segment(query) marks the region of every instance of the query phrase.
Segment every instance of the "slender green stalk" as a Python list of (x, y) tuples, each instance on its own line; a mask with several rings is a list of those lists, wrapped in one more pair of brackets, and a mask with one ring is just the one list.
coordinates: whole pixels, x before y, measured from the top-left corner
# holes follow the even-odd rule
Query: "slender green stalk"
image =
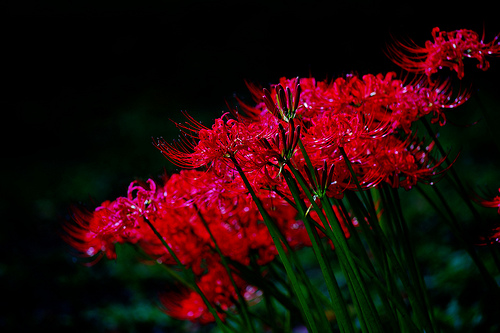
[(233, 277), (231, 269), (230, 269), (226, 259), (217, 243), (217, 242), (206, 221), (195, 204), (193, 204), (194, 208), (198, 213), (198, 215), (209, 235), (215, 246), (215, 248), (221, 259), (221, 262), (227, 272), (234, 289), (237, 294), (238, 300), (240, 304), (241, 311), (247, 328), (253, 333), (255, 333), (255, 329), (253, 323), (250, 318), (249, 313), (248, 306), (246, 301), (243, 297)]
[[(262, 278), (259, 274), (256, 273), (246, 266), (238, 262), (229, 259), (229, 263), (237, 270), (239, 275), (245, 278), (246, 281), (260, 289), (264, 294), (270, 295), (292, 314), (295, 316), (300, 314), (300, 310), (294, 303), (293, 299), (281, 292), (277, 286), (267, 279)], [(268, 266), (272, 271), (273, 265)], [(283, 281), (285, 287), (289, 285)]]
[(415, 324), (411, 319), (405, 306), (403, 302), (397, 297), (395, 297), (394, 293), (387, 289), (373, 273), (365, 264), (364, 261), (355, 256), (352, 257), (359, 266), (372, 280), (376, 287), (380, 289), (386, 295), (395, 306), (395, 308), (398, 312), (399, 315), (403, 318), (403, 322), (406, 324), (408, 329), (413, 332), (420, 332), (420, 331)]
[[(386, 256), (381, 247), (377, 244), (378, 240), (374, 238), (370, 229), (365, 223), (358, 223), (363, 230), (363, 233), (367, 239), (369, 248), (375, 248), (377, 255), (373, 254), (376, 260), (382, 267), (381, 270), (384, 274), (383, 279), (384, 281), (393, 280), (392, 273), (386, 268), (387, 264)], [(377, 276), (376, 270), (370, 259), (363, 243), (357, 231), (351, 223), (346, 223), (346, 224), (351, 235), (350, 241), (351, 239), (358, 250), (353, 255), (359, 256), (363, 262), (365, 267), (370, 270), (372, 276)], [(397, 330), (395, 326), (397, 322), (393, 309), (385, 294), (381, 292), (382, 290), (378, 288), (380, 298), (387, 313), (391, 318), (391, 324), (393, 327), (393, 331), (396, 332)], [(343, 200), (335, 200), (335, 204), (341, 211), (346, 218), (350, 215), (342, 201)], [(375, 278), (378, 282), (379, 277)]]
[[(393, 249), (388, 246), (390, 244), (385, 235), (381, 230), (379, 224), (375, 223), (370, 225), (381, 241), (381, 243), (395, 272), (399, 277), (404, 289), (407, 293), (414, 312), (418, 320), (421, 329), (425, 329), (426, 331), (431, 332), (431, 327), (426, 327), (427, 320), (425, 319), (426, 315), (425, 305), (421, 303), (407, 274), (402, 263), (404, 259), (400, 258), (394, 253)], [(359, 204), (352, 206), (356, 215), (361, 214), (358, 210), (362, 204), (360, 201)], [(360, 200), (357, 196), (351, 194), (351, 199), (356, 200)], [(363, 221), (359, 222), (363, 224)]]
[[(287, 250), (293, 264), (294, 262), (296, 267), (298, 280), (304, 284), (300, 286), (302, 287), (304, 292), (307, 291), (307, 293), (312, 300), (315, 308), (313, 314), (318, 325), (318, 330), (321, 332), (330, 331), (330, 325), (326, 317), (326, 314), (323, 308), (323, 304), (328, 304), (331, 302), (314, 286), (313, 286), (294, 251), (289, 246), (287, 242), (283, 242), (287, 246)], [(296, 294), (295, 293), (293, 286), (290, 286), (290, 282), (287, 281), (288, 275), (284, 266), (281, 261), (274, 261), (273, 265), (269, 265), (273, 274), (272, 278), (280, 281), (280, 284), (287, 289), (290, 295)], [(303, 318), (307, 318), (306, 317), (301, 307), (300, 309)], [(275, 269), (280, 268), (280, 272)]]
[[(310, 202), (311, 202), (321, 221), (325, 227), (324, 232), (336, 247), (338, 247), (338, 242), (335, 237), (331, 226), (327, 219), (324, 215), (322, 210), (315, 201), (306, 184), (295, 168), (291, 168), (291, 170)], [(356, 311), (361, 318), (363, 317), (363, 312), (357, 299), (355, 294), (356, 289), (353, 287), (353, 283), (349, 276), (347, 272), (348, 263), (342, 263), (343, 259), (345, 261), (345, 256), (339, 256), (337, 252), (341, 266), (343, 272), (345, 276), (350, 292), (351, 293)], [(360, 319), (360, 323), (362, 327), (363, 332), (368, 332), (368, 328), (366, 324), (364, 319)]]
[(420, 191), (419, 192), (428, 202), (443, 218), (443, 219), (448, 225), (456, 238), (469, 255), (477, 267), (482, 277), (491, 290), (498, 294), (500, 291), (499, 287), (486, 267), (483, 262), (479, 257), (475, 249), (471, 245), (471, 244), (464, 239), (463, 234), (457, 222), (457, 219), (453, 211), (436, 185), (433, 185), (433, 189), (450, 218), (449, 220), (445, 214), (441, 211), (437, 205), (425, 192), (420, 186), (416, 188)]
[[(381, 322), (372, 300), (369, 294), (368, 289), (360, 273), (352, 259), (349, 247), (344, 237), (344, 233), (340, 227), (339, 223), (333, 223), (338, 219), (333, 211), (328, 198), (321, 198), (322, 205), (327, 215), (323, 217), (323, 210), (319, 208), (307, 187), (301, 183), (301, 185), (317, 213), (325, 226), (328, 236), (337, 248), (337, 253), (347, 281), (358, 314), (363, 318), (360, 322), (362, 326), (363, 331), (367, 332), (378, 331), (382, 330)], [(307, 165), (312, 175), (316, 187), (319, 187), (319, 183), (315, 176), (314, 168), (300, 139), (299, 145)], [(301, 177), (294, 171), (294, 175), (300, 183)], [(352, 173), (355, 181), (360, 186), (353, 172)]]
[(165, 247), (169, 253), (174, 259), (185, 275), (189, 276), (191, 280), (192, 280), (190, 284), (193, 289), (198, 293), (208, 308), (210, 312), (214, 317), (216, 321), (218, 326), (222, 329), (223, 332), (228, 332), (228, 326), (223, 323), (219, 317), (216, 311), (194, 280), (194, 276), (191, 270), (189, 270), (184, 266), (175, 253), (162, 236), (153, 225), (147, 218), (143, 216), (144, 221), (147, 223), (157, 237)]
[(325, 310), (323, 306), (326, 304), (330, 304), (330, 301), (323, 296), (311, 282), (304, 269), (295, 251), (291, 249), (284, 238), (282, 240), (287, 247), (288, 252), (290, 256), (292, 263), (295, 263), (295, 267), (297, 271), (299, 279), (303, 284), (304, 288), (308, 293), (313, 302), (316, 311), (312, 313), (317, 324), (319, 332), (323, 332), (331, 329), (330, 325), (326, 317)]
[[(397, 260), (395, 256), (396, 261), (394, 262), (398, 264), (397, 270), (401, 273), (400, 276), (402, 282), (405, 287), (405, 289), (408, 293), (410, 301), (413, 305), (415, 313), (420, 323), (427, 331), (431, 332), (432, 328), (428, 314), (425, 310), (425, 305), (420, 299), (417, 292), (413, 289), (413, 285), (406, 274), (402, 269), (401, 260)], [(374, 207), (368, 201), (365, 195), (363, 190), (362, 190), (346, 153), (343, 147), (339, 147), (342, 155), (351, 173), (359, 192), (364, 201), (365, 205), (371, 209), (371, 213), (366, 216), (375, 216), (375, 211)], [(371, 225), (380, 238), (383, 235), (379, 232), (380, 228), (377, 220)], [(387, 249), (388, 254), (392, 256), (393, 254), (390, 248)]]
[(279, 232), (272, 219), (267, 212), (252, 187), (245, 174), (234, 157), (230, 157), (240, 176), (252, 197), (270, 233), (278, 252), (279, 256), (282, 261), (294, 290), (298, 298), (307, 323), (312, 332), (319, 332), (316, 326), (316, 323), (308, 305), (304, 294), (298, 281), (297, 276), (288, 257), (287, 256), (279, 237)]
[[(320, 241), (318, 233), (315, 227), (310, 223), (309, 219), (306, 215), (306, 211), (305, 204), (300, 197), (300, 193), (296, 183), (287, 170), (283, 170), (284, 172), (285, 179), (295, 201), (300, 217), (303, 221), (313, 246), (313, 249), (324, 277), (331, 299), (331, 303), (332, 307), (335, 312), (341, 332), (354, 332), (351, 320), (348, 313), (347, 308), (336, 279), (330, 264), (326, 259), (327, 255), (323, 246)], [(289, 168), (294, 168), (289, 163)]]
[(481, 217), (475, 208), (465, 188), (460, 180), (460, 178), (455, 170), (453, 165), (450, 161), (447, 154), (435, 134), (431, 127), (424, 117), (421, 117), (421, 121), (429, 134), (434, 141), (440, 153), (445, 159), (449, 166), (448, 170), (452, 177), (455, 182), (451, 182), (456, 188), (458, 192), (466, 204), (468, 206), (476, 221), (483, 223)]
[[(384, 244), (383, 240), (382, 235), (376, 213), (375, 207), (373, 201), (368, 200), (365, 192), (362, 188), (355, 174), (346, 152), (343, 147), (339, 147), (339, 149), (349, 170), (357, 188), (358, 192), (360, 195), (366, 208), (365, 209), (361, 203), (354, 205), (359, 209), (358, 216), (363, 216), (367, 217), (370, 221), (370, 227), (374, 232), (378, 239), (378, 243), (382, 245)], [(419, 316), (419, 318), (426, 322), (425, 317), (421, 314), (423, 314), (423, 310), (420, 305), (416, 311)], [(415, 292), (408, 292), (414, 296), (409, 299), (415, 299)], [(354, 194), (349, 197), (354, 198), (360, 199)], [(407, 282), (407, 288), (405, 289), (411, 288), (411, 284)], [(359, 220), (360, 224), (362, 225), (365, 223), (363, 220)], [(381, 258), (377, 258), (379, 262), (386, 259)], [(386, 247), (386, 251), (391, 252), (391, 249)], [(356, 202), (356, 200), (350, 200), (350, 203)], [(372, 246), (377, 243), (372, 240)], [(366, 233), (368, 235), (371, 233), (367, 230)], [(402, 279), (406, 279), (406, 276), (403, 276)], [(387, 275), (388, 279), (391, 275)], [(369, 209), (369, 212), (365, 211)], [(376, 249), (376, 246), (372, 247)]]
[[(371, 192), (365, 191), (362, 189), (352, 167), (346, 152), (343, 147), (338, 147), (341, 153), (354, 181), (359, 194), (362, 198), (364, 205), (359, 202), (359, 197), (354, 193), (348, 192), (347, 195), (351, 207), (356, 205), (358, 213), (357, 213), (359, 224), (363, 230), (366, 239), (377, 263), (384, 273), (384, 278), (388, 281), (392, 280), (392, 282), (387, 282), (391, 285), (395, 285), (392, 273), (387, 268), (389, 267), (387, 261), (386, 255), (383, 250), (379, 233), (379, 228), (373, 228), (372, 225), (379, 225), (375, 205)], [(386, 301), (383, 295), (381, 295), (382, 300), (387, 313), (392, 313), (390, 305)], [(370, 224), (365, 223), (364, 218), (368, 219)], [(371, 264), (371, 261), (365, 261)], [(353, 200), (354, 197), (357, 200)]]
[[(454, 181), (450, 181), (456, 188), (459, 194), (468, 207), (474, 217), (474, 220), (478, 222), (481, 228), (486, 229), (485, 224), (482, 218), (476, 209), (472, 201), (470, 196), (466, 190), (459, 177), (452, 163), (450, 163), (449, 159), (440, 142), (435, 135), (431, 127), (426, 120), (422, 116), (421, 120), (429, 134), (434, 140), (438, 149), (447, 162), (449, 166), (449, 171)], [(500, 259), (496, 248), (494, 248), (491, 244), (487, 244), (488, 249), (489, 249), (498, 270), (500, 270)]]
[(308, 156), (307, 152), (304, 147), (301, 139), (299, 139), (298, 142), (298, 144), (303, 155), (307, 166), (309, 170), (311, 173), (314, 183), (315, 188), (319, 188), (319, 185), (318, 180), (317, 180), (315, 175), (314, 168)]
[(380, 227), (377, 223), (371, 225), (374, 231), (381, 240), (381, 243), (384, 247), (389, 259), (395, 272), (399, 277), (404, 288), (408, 295), (408, 298), (419, 323), (421, 329), (424, 329), (428, 332), (432, 332), (432, 327), (426, 324), (430, 322), (426, 318), (426, 313), (425, 304), (419, 301), (419, 297), (418, 297), (413, 285), (408, 277), (403, 264), (403, 259), (398, 257), (394, 252), (388, 245), (390, 243), (380, 228)]
[(434, 321), (432, 308), (429, 299), (426, 285), (419, 268), (419, 266), (416, 260), (415, 251), (410, 235), (406, 220), (405, 219), (402, 210), (397, 189), (391, 189), (395, 209), (399, 218), (400, 234), (403, 240), (403, 251), (411, 278), (418, 289), (417, 296), (421, 297), (420, 302), (425, 304), (427, 310), (429, 322), (432, 327), (434, 332), (438, 331), (435, 321)]
[[(386, 198), (385, 191), (382, 190), (382, 186), (379, 186), (378, 188), (380, 200), (382, 201), (382, 205), (384, 213), (379, 224), (381, 233), (387, 236), (389, 242), (387, 247), (399, 250), (400, 248), (400, 243), (395, 234), (393, 227), (395, 225), (394, 218), (394, 210), (392, 206), (388, 204), (388, 199)], [(387, 289), (393, 294), (395, 293), (401, 296), (401, 293), (398, 292), (398, 286), (397, 288), (393, 272), (393, 265), (390, 260), (386, 253), (383, 261), (385, 276), (387, 277), (386, 281), (386, 285)], [(400, 314), (397, 315), (401, 316)]]
[[(344, 254), (350, 252), (342, 231), (338, 223), (333, 223), (337, 219), (333, 211), (328, 218), (323, 214), (323, 210), (318, 206), (304, 181), (295, 168), (291, 168), (292, 172), (307, 196), (325, 227), (326, 234), (336, 247), (336, 251), (351, 294), (353, 298), (354, 305), (359, 316), (363, 332), (370, 332), (379, 328), (379, 325), (374, 325), (370, 322), (371, 317), (369, 313), (369, 307), (366, 302), (366, 297), (367, 287), (363, 288), (360, 274), (355, 272), (357, 269), (354, 263), (350, 260), (348, 255)], [(328, 198), (325, 203), (323, 197), (322, 204), (326, 209), (329, 205)]]
[(327, 219), (333, 222), (329, 225), (333, 227), (333, 235), (336, 235), (337, 243), (342, 250), (338, 252), (339, 257), (346, 257), (343, 261), (348, 263), (347, 270), (350, 278), (352, 279), (356, 297), (358, 298), (363, 315), (365, 318), (369, 331), (378, 332), (383, 332), (382, 326), (379, 316), (372, 299), (367, 286), (356, 264), (352, 258), (353, 256), (345, 239), (344, 233), (339, 224), (332, 221), (336, 221), (336, 216), (327, 198), (322, 198), (322, 203)]
[(312, 284), (303, 267), (295, 251), (290, 246), (287, 240), (281, 232), (277, 229), (277, 233), (281, 241), (285, 246), (292, 263), (295, 267), (297, 274), (298, 280), (302, 282), (309, 295), (312, 300), (316, 310), (316, 311), (312, 313), (316, 315), (317, 322), (319, 326), (323, 326), (322, 331), (329, 329), (330, 325), (326, 317), (326, 314), (323, 307), (326, 304), (332, 303), (328, 300), (325, 301), (324, 295), (319, 292), (316, 287)]
[(286, 311), (285, 316), (284, 323), (284, 327), (283, 331), (286, 332), (291, 332), (291, 313), (290, 311)]

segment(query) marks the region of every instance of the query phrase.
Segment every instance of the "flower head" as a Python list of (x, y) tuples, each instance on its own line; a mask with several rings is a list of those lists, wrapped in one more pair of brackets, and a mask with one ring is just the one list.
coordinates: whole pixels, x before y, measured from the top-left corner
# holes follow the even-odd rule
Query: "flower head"
[(403, 141), (394, 136), (390, 136), (381, 140), (379, 144), (373, 145), (369, 145), (365, 148), (370, 152), (367, 157), (368, 165), (372, 167), (373, 172), (379, 175), (380, 179), (388, 183), (395, 188), (402, 187), (409, 191), (418, 182), (431, 183), (437, 181), (446, 168), (443, 170), (437, 170), (444, 162), (446, 158), (437, 159), (431, 155), (434, 145), (434, 141), (427, 145), (422, 140), (418, 141), (415, 135), (409, 137)]
[(433, 41), (426, 41), (424, 48), (413, 43), (409, 46), (397, 41), (396, 45), (389, 48), (389, 56), (397, 65), (410, 72), (424, 74), (429, 77), (443, 67), (447, 67), (456, 72), (459, 79), (462, 79), (464, 75), (464, 69), (463, 58), (475, 58), (479, 62), (477, 67), (483, 70), (487, 70), (490, 66), (485, 56), (496, 55), (500, 55), (500, 43), (498, 34), (490, 43), (484, 43), (484, 35), (480, 38), (478, 34), (472, 30), (462, 29), (448, 32), (442, 31), (436, 26), (432, 31)]
[(211, 129), (204, 126), (186, 114), (189, 122), (185, 125), (178, 125), (184, 132), (183, 140), (176, 144), (169, 144), (162, 137), (154, 141), (155, 146), (162, 152), (164, 156), (175, 164), (182, 167), (189, 168), (197, 168), (204, 167), (212, 170), (217, 174), (221, 175), (225, 173), (233, 158), (237, 160), (242, 164), (258, 164), (259, 160), (252, 148), (257, 146), (259, 140), (271, 138), (278, 129), (277, 123), (260, 122), (248, 124), (232, 119), (228, 119), (228, 114), (224, 114), (221, 118), (217, 119)]

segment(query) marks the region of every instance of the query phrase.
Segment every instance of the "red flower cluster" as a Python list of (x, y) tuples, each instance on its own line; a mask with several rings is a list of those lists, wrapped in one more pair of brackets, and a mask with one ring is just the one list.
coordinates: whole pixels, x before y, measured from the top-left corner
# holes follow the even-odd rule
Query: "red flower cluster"
[(399, 42), (388, 50), (391, 58), (397, 65), (410, 72), (424, 74), (429, 77), (443, 67), (447, 67), (457, 72), (458, 79), (462, 79), (464, 75), (464, 70), (463, 57), (478, 59), (478, 68), (486, 71), (489, 67), (489, 63), (486, 59), (486, 56), (493, 55), (500, 55), (500, 42), (496, 40), (500, 37), (498, 34), (490, 43), (484, 43), (484, 33), (480, 40), (478, 33), (470, 30), (464, 29), (449, 32), (441, 31), (437, 27), (432, 30), (434, 42), (426, 41), (425, 46), (421, 47), (413, 43), (413, 45), (406, 45)]
[[(210, 129), (186, 114), (187, 123), (177, 125), (183, 133), (182, 139), (172, 145), (161, 138), (154, 141), (155, 146), (173, 163), (187, 169), (171, 176), (161, 186), (152, 180), (131, 183), (126, 197), (104, 202), (93, 212), (75, 210), (74, 223), (66, 225), (66, 240), (86, 257), (116, 257), (115, 243), (133, 243), (159, 263), (169, 265), (177, 264), (150, 226), (150, 222), (183, 265), (195, 274), (199, 288), (214, 307), (224, 311), (232, 308), (239, 295), (251, 300), (259, 295), (254, 286), (249, 285), (232, 265), (234, 285), (217, 252), (217, 247), (230, 262), (248, 266), (252, 261), (258, 265), (264, 265), (272, 261), (277, 254), (273, 240), (244, 182), (248, 180), (261, 203), (293, 250), (312, 245), (302, 221), (298, 219), (291, 190), (288, 186), (290, 179), (301, 182), (309, 189), (300, 188), (300, 197), (309, 208), (308, 189), (313, 195), (313, 201), (324, 196), (341, 199), (345, 191), (372, 188), (384, 182), (395, 188), (402, 187), (409, 190), (418, 182), (432, 182), (440, 173), (444, 158), (438, 159), (432, 156), (434, 144), (418, 139), (412, 127), (415, 121), (428, 115), (432, 115), (432, 121), (444, 125), (446, 121), (444, 110), (457, 107), (467, 100), (468, 92), (461, 92), (453, 99), (449, 81), (432, 84), (426, 79), (414, 80), (408, 84), (391, 73), (359, 76), (353, 74), (330, 81), (317, 81), (313, 78), (280, 79), (280, 83), (265, 89), (249, 84), (256, 105), (249, 105), (239, 101), (239, 106), (215, 121)], [(448, 66), (463, 76), (462, 56), (476, 57), (484, 70), (489, 66), (483, 54), (500, 54), (498, 43), (483, 44), (472, 31), (462, 30), (441, 34), (437, 28), (433, 31), (435, 44), (428, 42), (425, 48), (405, 48), (420, 55), (408, 58), (396, 52), (396, 61), (404, 68), (431, 76), (439, 67)], [(215, 320), (200, 295), (189, 289), (181, 289), (161, 296), (165, 311), (174, 317), (205, 323)], [(349, 225), (358, 225), (340, 211), (334, 210), (345, 236), (349, 237)], [(321, 226), (317, 212), (311, 211), (308, 216)], [(498, 198), (490, 204), (500, 206)]]
[[(465, 93), (452, 101), (450, 87), (446, 83), (430, 88), (425, 80), (417, 84), (406, 85), (392, 73), (360, 76), (352, 75), (329, 82), (309, 78), (281, 79), (279, 84), (263, 89), (249, 85), (256, 103), (255, 107), (240, 102), (241, 115), (236, 109), (230, 109), (235, 119), (226, 114), (216, 120), (211, 128), (205, 127), (188, 115), (186, 123), (177, 125), (185, 133), (181, 142), (170, 144), (159, 138), (154, 143), (169, 160), (182, 167), (193, 169), (204, 168), (205, 172), (185, 171), (167, 181), (165, 193), (169, 205), (188, 210), (191, 225), (199, 226), (197, 214), (209, 221), (219, 221), (208, 223), (222, 251), (231, 259), (246, 265), (249, 261), (250, 252), (258, 253), (257, 261), (261, 266), (274, 258), (276, 251), (266, 228), (259, 220), (259, 215), (240, 177), (242, 171), (293, 248), (312, 245), (301, 221), (296, 221), (295, 210), (286, 203), (294, 200), (283, 176), (284, 169), (296, 168), (315, 195), (342, 198), (344, 191), (357, 189), (342, 151), (344, 151), (362, 188), (368, 188), (386, 182), (393, 186), (409, 189), (419, 181), (431, 182), (438, 173), (436, 169), (443, 163), (431, 156), (433, 145), (417, 139), (411, 128), (414, 121), (428, 114), (444, 125), (443, 109), (455, 107), (467, 100)], [(179, 318), (211, 318), (198, 295), (193, 292), (184, 291), (163, 299), (164, 306), (170, 314)], [(190, 250), (205, 261), (212, 245), (204, 228), (196, 228), (191, 234), (197, 237), (189, 242), (200, 251)], [(182, 232), (169, 224), (168, 229), (159, 224), (160, 234), (169, 235), (168, 240), (187, 266), (195, 268), (181, 253), (179, 246), (184, 241), (173, 242)], [(315, 179), (308, 170), (304, 152), (298, 148), (300, 141), (315, 170)], [(337, 209), (337, 217), (345, 234), (349, 236), (346, 219)], [(322, 226), (316, 212), (311, 212), (309, 216)], [(213, 301), (213, 286), (206, 291)], [(225, 297), (225, 302), (219, 299), (219, 305), (230, 306)], [(215, 258), (210, 258), (211, 266), (219, 261)], [(309, 205), (304, 191), (301, 198)], [(195, 303), (198, 311), (191, 310)], [(181, 306), (191, 311), (183, 312)]]
[(327, 189), (329, 196), (340, 198), (345, 190), (354, 189), (355, 185), (341, 151), (343, 149), (354, 169), (359, 183), (366, 188), (386, 181), (395, 187), (402, 186), (409, 190), (418, 181), (429, 181), (442, 161), (433, 159), (430, 154), (433, 146), (417, 140), (411, 129), (413, 122), (428, 114), (432, 114), (434, 122), (445, 123), (444, 109), (457, 107), (467, 99), (468, 94), (464, 92), (452, 101), (450, 85), (445, 83), (430, 88), (425, 80), (418, 83), (406, 85), (392, 73), (361, 76), (352, 75), (329, 82), (325, 81), (317, 82), (312, 78), (281, 79), (279, 84), (263, 90), (250, 85), (257, 105), (251, 106), (240, 103), (243, 114), (231, 110), (236, 119), (229, 119), (227, 114), (217, 120), (211, 129), (201, 125), (189, 116), (186, 125), (179, 125), (189, 139), (174, 145), (159, 139), (154, 143), (169, 160), (182, 167), (196, 168), (203, 167), (217, 175), (236, 174), (238, 167), (242, 169), (256, 189), (271, 188), (285, 194), (289, 192), (280, 172), (287, 162), (302, 171), (307, 163), (302, 150), (297, 148), (299, 139), (313, 165), (318, 171), (335, 166)]
[[(145, 183), (133, 182), (129, 185), (127, 196), (104, 202), (92, 212), (74, 209), (74, 223), (65, 224), (65, 240), (86, 257), (93, 257), (96, 261), (104, 255), (111, 259), (116, 258), (115, 243), (133, 243), (159, 263), (169, 265), (177, 263), (144, 219), (150, 221), (185, 267), (192, 269), (197, 278), (198, 285), (213, 305), (225, 310), (231, 307), (238, 298), (219, 256), (205, 224), (207, 225), (223, 255), (233, 261), (248, 266), (252, 257), (259, 266), (271, 262), (277, 254), (273, 241), (254, 203), (246, 190), (238, 186), (239, 182), (231, 175), (216, 177), (213, 173), (191, 170), (172, 175), (162, 187), (150, 179)], [(274, 194), (262, 192), (260, 196), (266, 208), (293, 249), (311, 245), (303, 224), (297, 219), (295, 210)], [(203, 322), (214, 320), (200, 296), (193, 291), (181, 289), (181, 291), (166, 294), (161, 298), (167, 312), (177, 318)], [(255, 289), (234, 273), (233, 276), (241, 292), (247, 299), (253, 297), (249, 291)]]

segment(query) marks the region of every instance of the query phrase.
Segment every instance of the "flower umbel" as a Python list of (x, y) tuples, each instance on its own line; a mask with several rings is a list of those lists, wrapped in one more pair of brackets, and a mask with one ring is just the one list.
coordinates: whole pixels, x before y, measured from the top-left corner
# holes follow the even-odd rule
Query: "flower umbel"
[(410, 45), (406, 45), (400, 42), (396, 42), (396, 45), (390, 47), (388, 52), (390, 57), (397, 65), (410, 72), (424, 74), (429, 77), (443, 67), (447, 67), (456, 72), (459, 79), (462, 79), (464, 75), (464, 69), (463, 58), (475, 58), (479, 62), (477, 66), (479, 69), (486, 70), (489, 68), (489, 63), (486, 59), (487, 56), (496, 56), (500, 55), (500, 43), (498, 34), (490, 43), (484, 43), (484, 35), (480, 38), (478, 34), (472, 30), (462, 29), (448, 32), (442, 31), (436, 26), (432, 31), (433, 41), (426, 41), (424, 48), (413, 43)]
[(227, 118), (228, 114), (224, 114), (221, 118), (215, 120), (215, 124), (209, 129), (186, 114), (189, 122), (185, 125), (178, 125), (183, 131), (182, 140), (176, 144), (169, 144), (162, 138), (154, 139), (154, 144), (163, 154), (168, 159), (177, 165), (186, 168), (198, 168), (202, 167), (213, 170), (217, 174), (221, 174), (227, 171), (228, 164), (231, 164), (230, 159), (234, 158), (244, 164), (251, 164), (257, 161), (253, 149), (261, 139), (269, 139), (274, 136), (278, 128), (277, 124), (265, 124), (257, 123), (245, 124), (236, 120)]

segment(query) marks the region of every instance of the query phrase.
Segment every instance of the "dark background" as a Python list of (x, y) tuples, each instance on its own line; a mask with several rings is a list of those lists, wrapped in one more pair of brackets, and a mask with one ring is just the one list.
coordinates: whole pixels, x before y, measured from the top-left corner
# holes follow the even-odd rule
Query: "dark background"
[[(92, 268), (82, 267), (60, 237), (61, 225), (68, 217), (68, 207), (79, 202), (92, 206), (125, 194), (127, 185), (135, 178), (146, 179), (174, 169), (151, 144), (151, 136), (177, 137), (177, 130), (170, 120), (182, 121), (181, 109), (208, 123), (227, 110), (225, 100), (234, 104), (234, 94), (249, 101), (245, 80), (265, 85), (277, 82), (280, 77), (313, 76), (319, 79), (333, 78), (356, 70), (360, 74), (399, 71), (383, 53), (392, 37), (413, 39), (420, 45), (430, 38), (431, 29), (438, 25), (442, 30), (471, 29), (481, 32), (485, 28), (487, 42), (500, 30), (494, 9), (479, 0), (461, 8), (458, 3), (410, 2), (391, 5), (375, 1), (338, 2), (334, 1), (252, 1), (247, 3), (232, 1), (157, 1), (140, 3), (132, 1), (50, 1), (38, 2), (10, 1), (2, 25), (1, 39), (3, 95), (2, 102), (2, 185), (0, 247), (0, 285), (3, 290), (0, 304), (0, 331), (32, 331), (133, 332), (168, 331), (184, 325), (166, 317), (157, 308), (155, 295), (165, 284), (164, 275), (153, 266), (136, 265), (131, 251), (125, 247), (119, 249), (132, 254), (114, 262), (102, 261)], [(492, 71), (483, 73), (471, 66), (466, 69), (466, 76), (481, 78), (481, 87), (494, 101), (498, 101), (500, 61), (492, 59)], [(464, 161), (480, 159), (488, 172), (498, 169), (498, 150), (486, 139), (476, 144)], [(477, 185), (494, 189), (498, 182), (491, 184), (483, 176)], [(467, 141), (457, 141), (456, 148), (467, 150)], [(479, 128), (474, 135), (485, 134), (486, 130)], [(462, 121), (476, 121), (478, 117)]]

